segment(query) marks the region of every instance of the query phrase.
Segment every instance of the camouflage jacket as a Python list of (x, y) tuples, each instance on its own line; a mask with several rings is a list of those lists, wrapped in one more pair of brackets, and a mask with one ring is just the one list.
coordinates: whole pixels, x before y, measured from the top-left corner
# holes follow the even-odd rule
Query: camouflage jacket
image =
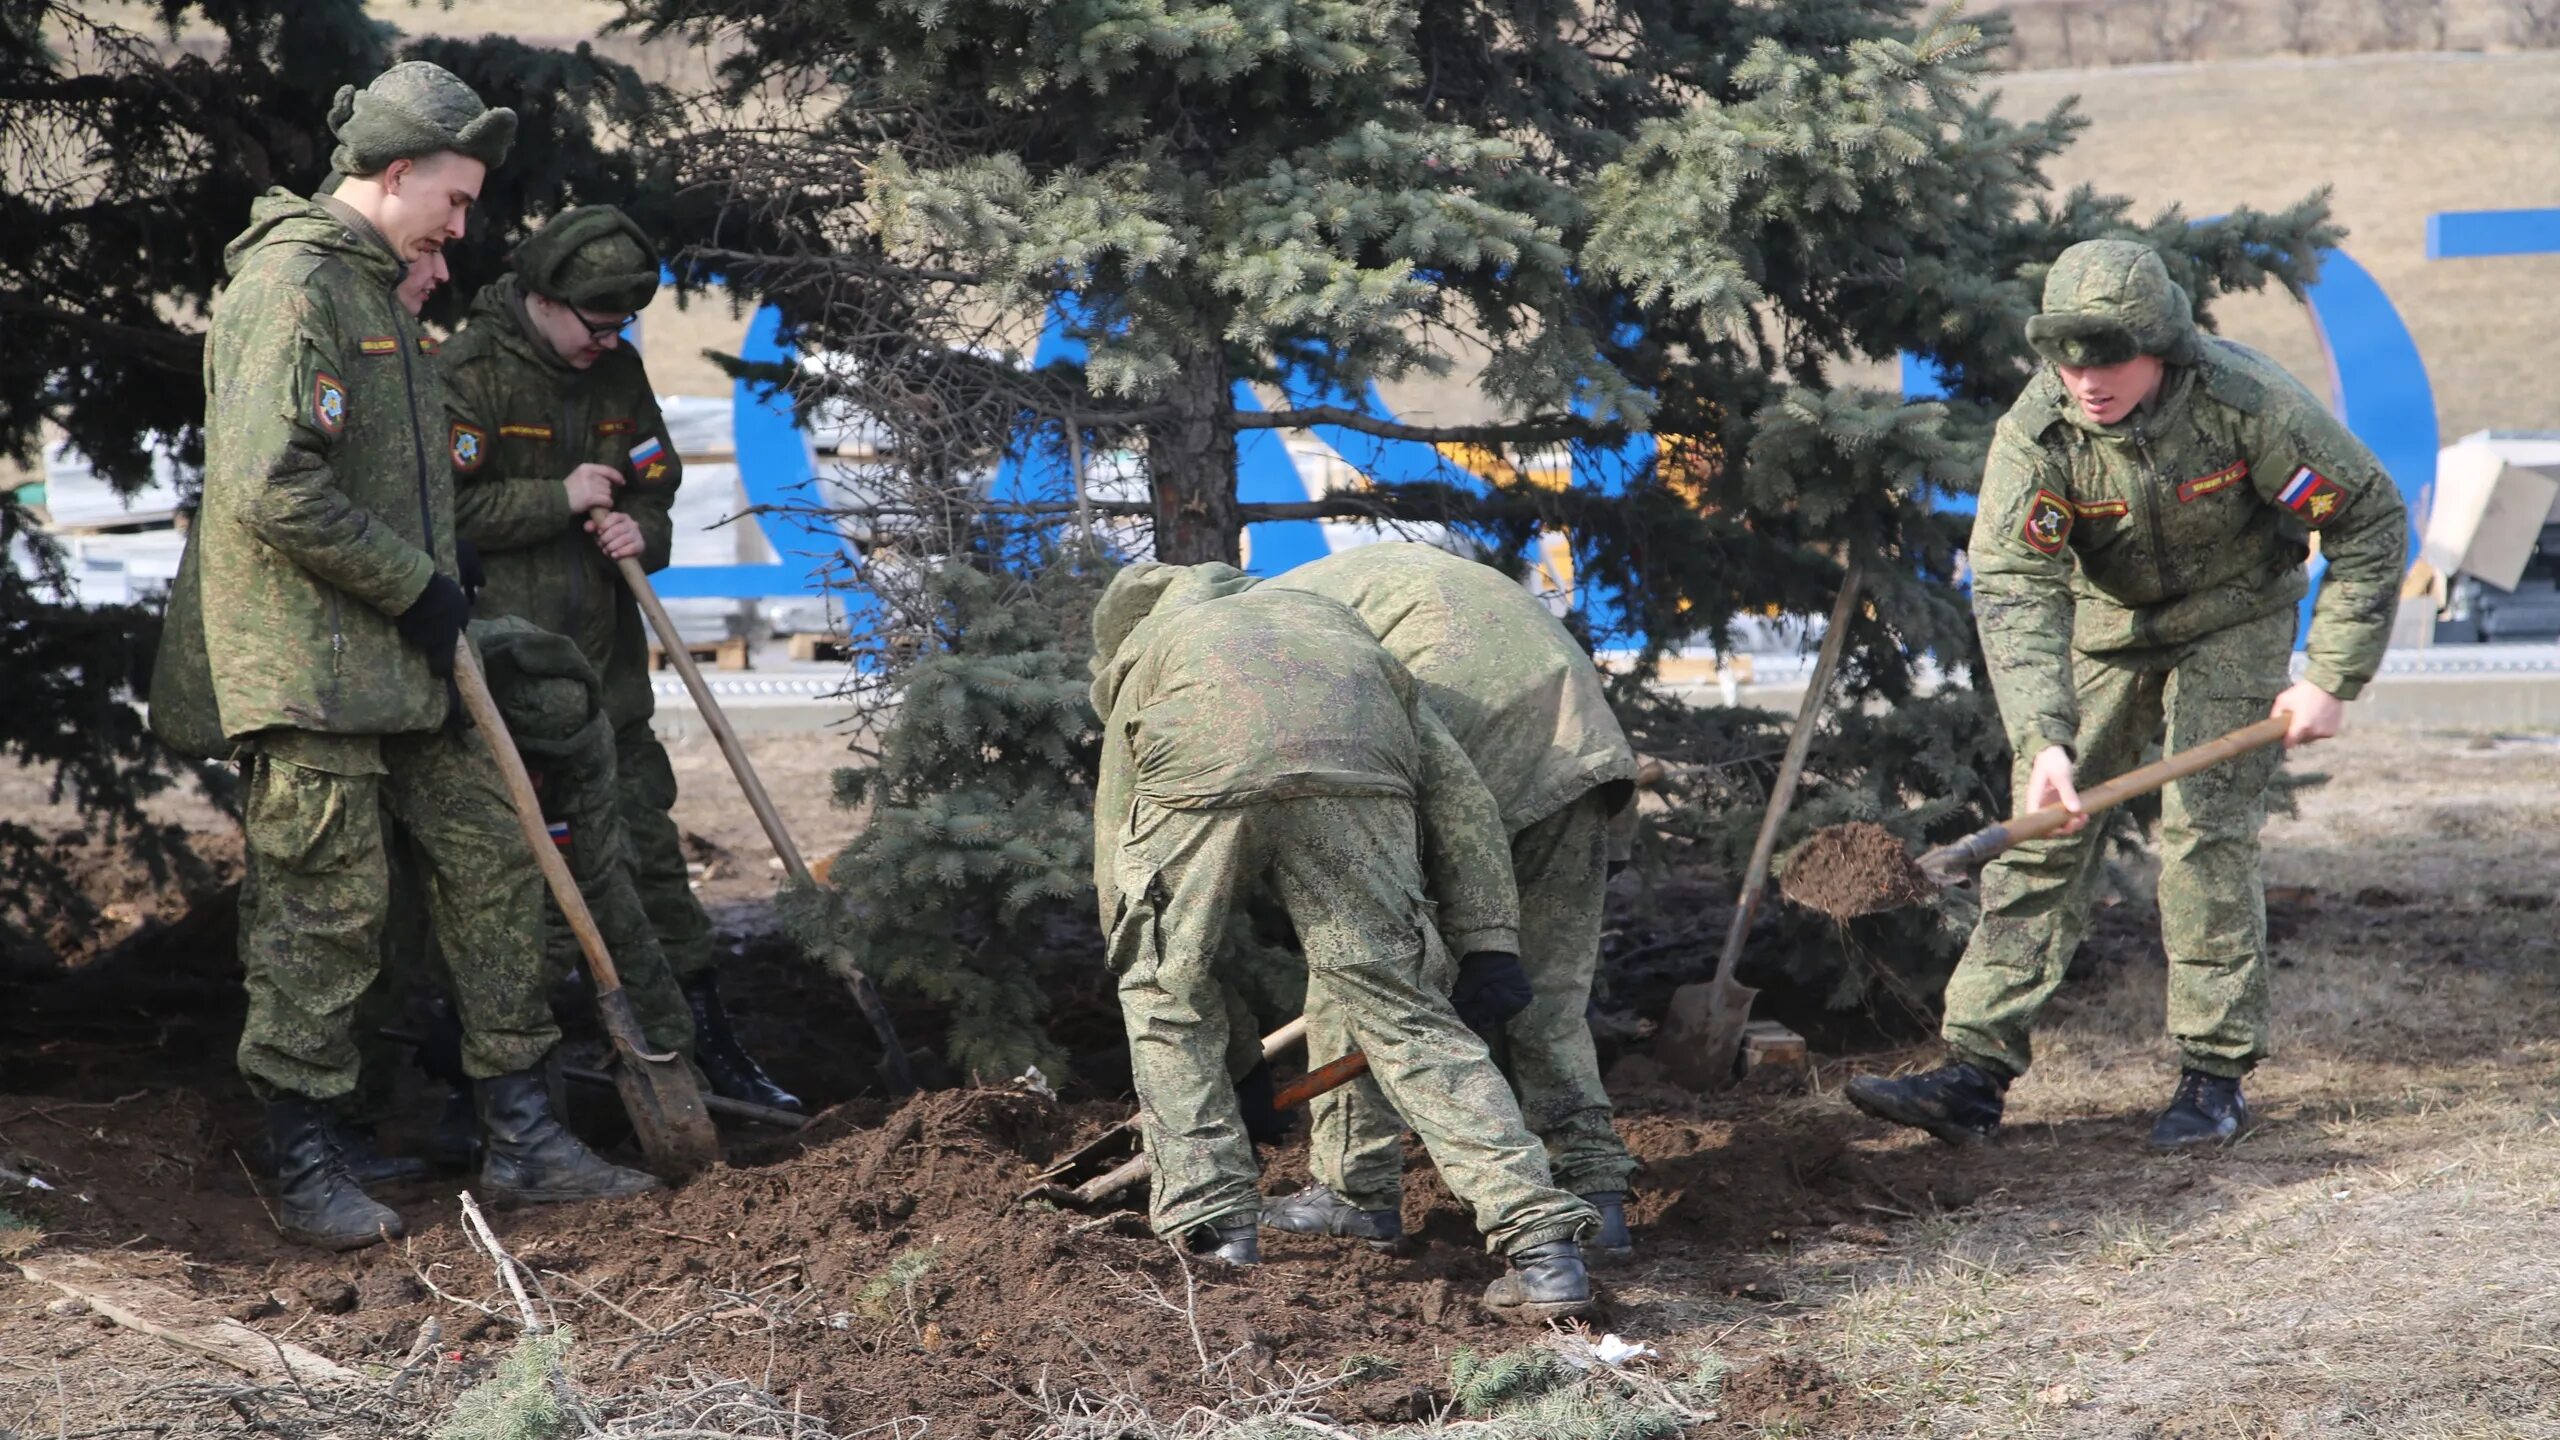
[(615, 504), (635, 519), (643, 537), (642, 566), (653, 573), (668, 565), (672, 542), (671, 506), (682, 471), (641, 360), (629, 347), (617, 347), (583, 373), (564, 364), (526, 319), (518, 280), (510, 276), (486, 288), (444, 354), (450, 455), (461, 534), (478, 546), (488, 581), (475, 606), (482, 616), (518, 616), (574, 640), (603, 678), (607, 713), (617, 727), (648, 717), (655, 706), (648, 679), (646, 624), (617, 570), (568, 506), (564, 479), (580, 462), (600, 463), (626, 475)]
[(1096, 802), (1096, 875), (1107, 927), (1120, 839), (1139, 800), (1177, 809), (1225, 808), (1293, 798), (1378, 796), (1412, 799), (1419, 814), (1424, 872), (1442, 935), (1454, 951), (1517, 951), (1518, 901), (1498, 807), (1456, 742), (1422, 699), (1416, 682), (1347, 608), (1303, 591), (1261, 586), (1227, 566), (1146, 566), (1122, 571), (1105, 606), (1149, 588), (1157, 591), (1132, 627), (1115, 635), (1098, 628), (1092, 699), (1105, 731)]
[(2179, 644), (2297, 603), (2306, 590), (2303, 563), (2315, 531), (2328, 567), (2309, 634), (2306, 679), (2343, 699), (2353, 699), (2375, 672), (2387, 642), (2405, 557), (2406, 519), (2400, 492), (2372, 454), (2308, 392), (2267, 358), (2232, 342), (2203, 340), (2191, 364), (2171, 364), (2152, 403), (2112, 427), (2086, 419), (2051, 367), (2042, 368), (1996, 429), (1970, 545), (1976, 618), (2012, 745), (2023, 755), (2072, 742), (2079, 726), (2070, 656)]
[(432, 342), (395, 300), (399, 261), (374, 231), (350, 210), (276, 189), (255, 203), (252, 225), (226, 251), (231, 283), (214, 304), (205, 357), (206, 465), (202, 500), (173, 593), (154, 685), (153, 727), (173, 744), (201, 755), (226, 753), (230, 742), (272, 726), (354, 736), (430, 729), (444, 721), (448, 692), (393, 624), (437, 572), (454, 575), (454, 523)]
[(1595, 788), (1609, 786), (1612, 813), (1631, 795), (1636, 758), (1605, 697), (1600, 677), (1589, 656), (1547, 609), (1518, 583), (1490, 567), (1417, 542), (1365, 545), (1298, 567), (1268, 583), (1334, 599), (1354, 611), (1390, 654), (1411, 673), (1498, 803), (1506, 830), (1515, 835), (1550, 817)]

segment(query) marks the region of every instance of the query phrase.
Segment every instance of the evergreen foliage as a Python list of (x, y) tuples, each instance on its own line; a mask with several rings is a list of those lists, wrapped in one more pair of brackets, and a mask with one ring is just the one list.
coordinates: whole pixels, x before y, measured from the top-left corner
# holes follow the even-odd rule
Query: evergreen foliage
[(1036, 1065), (1055, 1080), (1067, 1074), (1066, 1058), (1045, 1032), (1047, 1000), (1037, 958), (1049, 950), (1049, 927), (1091, 915), (1092, 792), (1099, 755), (1098, 728), (1088, 698), (1089, 614), (1108, 574), (1080, 550), (1019, 560), (1013, 571), (981, 554), (942, 559), (924, 573), (894, 622), (916, 649), (893, 677), (894, 696), (872, 766), (837, 772), (838, 802), (872, 807), (868, 822), (830, 868), (831, 896), (802, 895), (788, 907), (787, 921), (813, 950), (838, 945), (883, 988), (927, 1001), (948, 1013), (947, 1058), (962, 1072), (996, 1082)]

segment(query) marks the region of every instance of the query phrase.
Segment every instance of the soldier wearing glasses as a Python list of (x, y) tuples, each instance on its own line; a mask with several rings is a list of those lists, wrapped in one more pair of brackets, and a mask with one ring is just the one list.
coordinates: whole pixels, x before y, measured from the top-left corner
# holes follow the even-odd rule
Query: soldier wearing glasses
[(671, 809), (677, 791), (668, 756), (652, 732), (645, 623), (617, 568), (627, 556), (654, 573), (669, 564), (673, 530), (670, 510), (682, 470), (641, 359), (620, 336), (659, 288), (660, 265), (654, 248), (637, 225), (615, 207), (589, 205), (559, 213), (517, 249), (512, 273), (478, 295), (466, 326), (444, 349), (449, 446), (460, 534), (478, 546), (488, 581), (476, 604), (481, 618), (511, 615), (573, 640), (602, 681), (602, 707), (613, 730), (623, 824), (641, 903), (690, 1004), (696, 1060), (718, 1095), (770, 1106), (799, 1108), (736, 1042), (715, 986), (711, 924), (690, 886)]

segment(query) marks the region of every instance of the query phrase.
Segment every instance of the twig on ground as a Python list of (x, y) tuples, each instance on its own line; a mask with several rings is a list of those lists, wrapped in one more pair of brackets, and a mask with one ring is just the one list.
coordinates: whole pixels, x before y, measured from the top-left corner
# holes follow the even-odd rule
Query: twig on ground
[(472, 1310), (486, 1317), (502, 1321), (510, 1318), (502, 1312), (482, 1303), (452, 1294), (438, 1285), (429, 1272), (433, 1267), (420, 1268), (414, 1257), (414, 1237), (403, 1244), (402, 1254), (414, 1277), (435, 1297), (448, 1303)]
[(231, 1152), (249, 1183), (253, 1196), (266, 1214), (273, 1229), (281, 1236), (281, 1224), (276, 1212), (269, 1206), (258, 1186), (257, 1178), (237, 1149), (233, 1148)]
[(524, 1332), (529, 1335), (542, 1334), (547, 1327), (542, 1318), (537, 1315), (523, 1278), (524, 1268), (501, 1246), (471, 1193), (466, 1189), (460, 1193), (461, 1216), (466, 1237), (486, 1252), (496, 1268), (501, 1282), (511, 1294), (521, 1317)]

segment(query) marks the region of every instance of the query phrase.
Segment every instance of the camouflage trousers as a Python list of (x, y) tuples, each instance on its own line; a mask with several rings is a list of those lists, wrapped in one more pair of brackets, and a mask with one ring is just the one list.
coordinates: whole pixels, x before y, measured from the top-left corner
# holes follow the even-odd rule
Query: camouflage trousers
[(614, 737), (622, 825), (636, 894), (673, 975), (680, 980), (711, 969), (715, 961), (712, 924), (692, 888), (678, 828), (671, 815), (678, 788), (667, 752), (645, 717), (620, 725)]
[(1458, 1019), (1445, 998), (1454, 972), (1423, 895), (1414, 806), (1401, 798), (1301, 798), (1212, 810), (1175, 810), (1140, 802), (1131, 818), (1112, 885), (1109, 959), (1118, 979), (1147, 1147), (1156, 1160), (1151, 1217), (1158, 1234), (1181, 1237), (1201, 1225), (1259, 1215), (1258, 1170), (1230, 1079), (1231, 991), (1216, 972), (1231, 910), (1254, 880), (1267, 872), (1297, 931), (1308, 962), (1309, 1003), (1339, 1015), (1349, 1040), (1367, 1053), (1383, 1094), (1421, 1135), (1451, 1190), (1470, 1206), (1490, 1249), (1500, 1252), (1585, 1233), (1597, 1220), (1587, 1203), (1552, 1185), (1546, 1159), (1484, 1046)]
[[(1530, 1129), (1546, 1146), (1555, 1184), (1578, 1195), (1625, 1191), (1636, 1164), (1612, 1126), (1612, 1106), (1600, 1077), (1587, 1012), (1597, 959), (1607, 882), (1609, 822), (1602, 797), (1588, 793), (1560, 812), (1512, 837), (1512, 855), (1521, 908), (1521, 958), (1536, 995), (1530, 1007), (1509, 1023), (1493, 1048)], [(1400, 1199), (1403, 1122), (1375, 1083), (1365, 1078), (1312, 1101), (1311, 1168), (1316, 1179), (1363, 1209), (1396, 1208)], [(1323, 1064), (1352, 1049), (1343, 1017), (1334, 1006), (1311, 994), (1307, 1010), (1309, 1063)]]
[[(2168, 964), (2167, 1027), (2187, 1066), (2220, 1076), (2244, 1076), (2268, 1051), (2269, 1000), (2259, 839), (2268, 785), (2281, 763), (2281, 748), (2269, 746), (2172, 784), (2163, 792), (2159, 905)], [(2031, 1059), (2030, 1034), (2036, 1015), (2061, 982), (2086, 929), (2103, 869), (2095, 824), (2078, 835), (2024, 844), (1986, 865), (1981, 881), (1982, 913), (1970, 943), (1946, 990), (1943, 1037), (1952, 1050), (1996, 1072), (2023, 1074)], [(2074, 657), (2079, 711), (2077, 782), (2082, 789), (2138, 766), (2152, 744), (2174, 754), (2265, 718), (2287, 681), (2296, 617), (2289, 609), (2172, 647)], [(2023, 794), (2033, 756), (2019, 755), (2012, 794)]]
[(495, 767), (476, 734), (436, 732), (373, 737), (272, 730), (255, 738), (244, 797), (244, 829), (254, 892), (243, 906), (241, 944), (249, 1004), (237, 1061), (254, 1091), (334, 1100), (357, 1089), (356, 1005), (379, 974), (391, 886), (383, 818), (394, 815), (415, 840), (424, 914), (444, 940), (452, 994), (464, 1029), (464, 1069), (479, 1079), (535, 1065), (560, 1038), (546, 1004), (538, 930), (539, 884)]

